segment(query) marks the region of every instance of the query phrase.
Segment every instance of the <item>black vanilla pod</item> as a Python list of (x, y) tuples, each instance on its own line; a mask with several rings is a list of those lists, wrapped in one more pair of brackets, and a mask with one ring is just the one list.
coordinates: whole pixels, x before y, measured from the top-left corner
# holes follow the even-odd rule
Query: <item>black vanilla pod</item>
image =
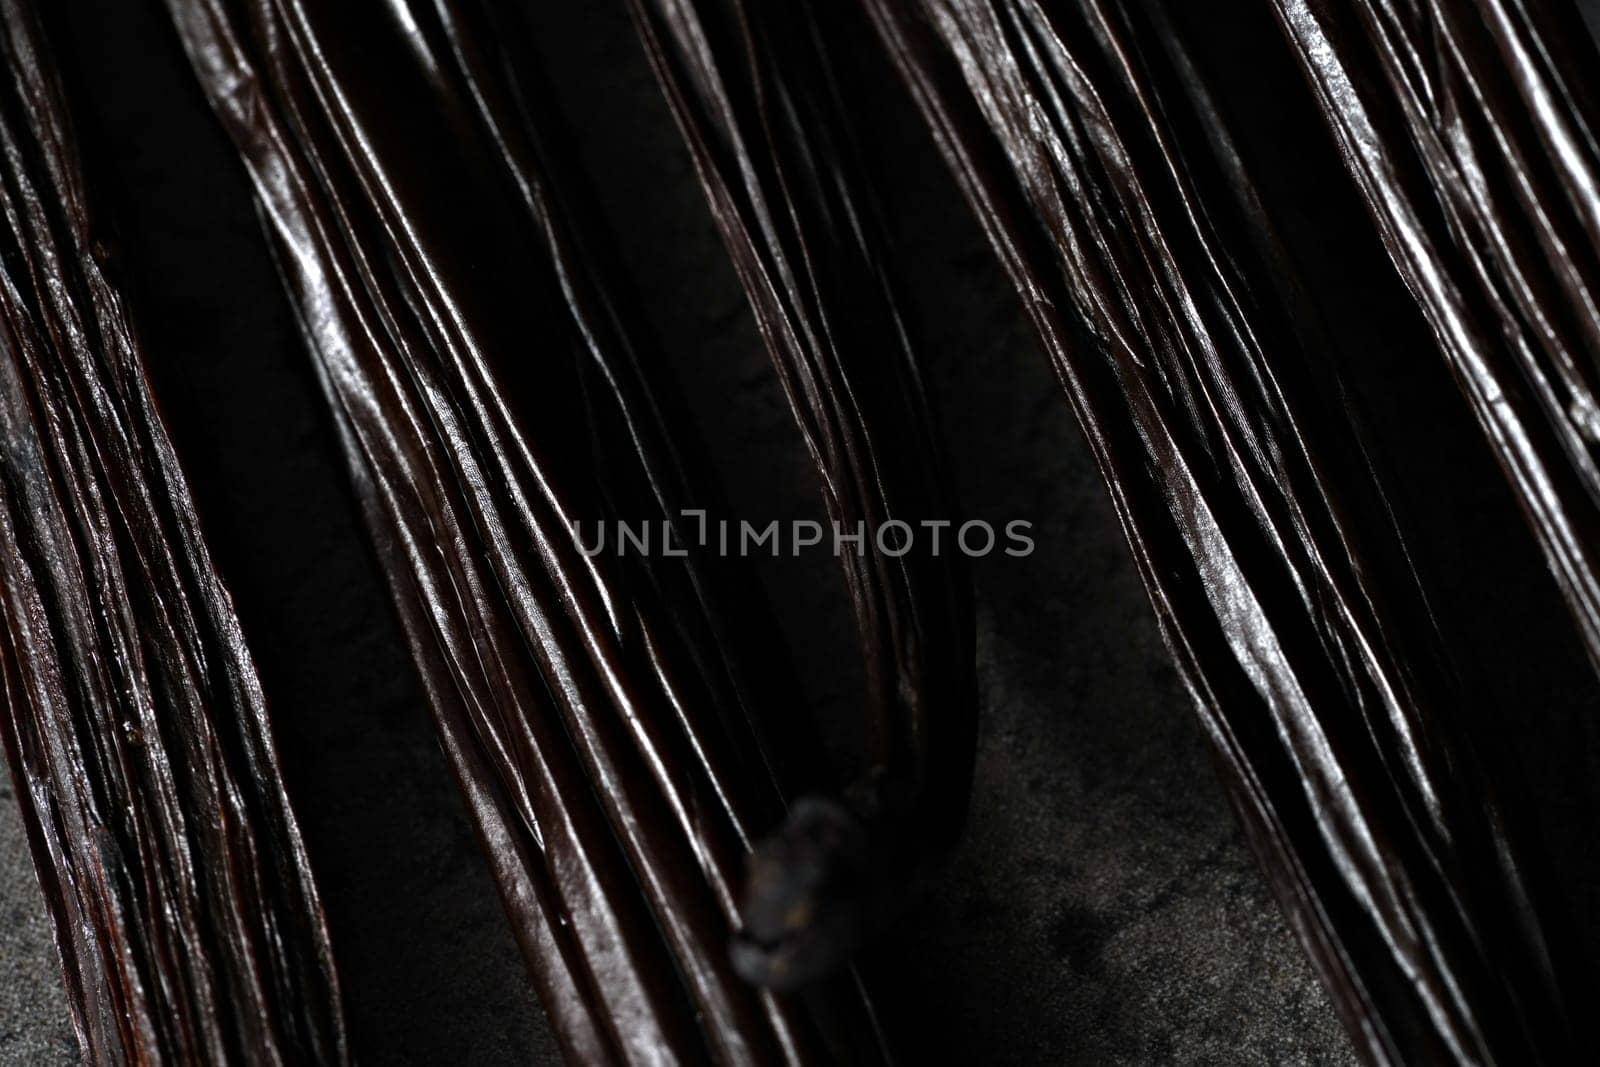
[(1312, 0), (1274, 0), (1273, 5), (1386, 245), (1520, 501), (1597, 670), (1600, 666), (1600, 252), (1600, 147), (1595, 140), (1598, 97), (1591, 83), (1600, 58), (1573, 5), (1512, 0), (1434, 0), (1416, 5), (1373, 0), (1333, 4)]
[(321, 906), (278, 766), (260, 683), (227, 592), (215, 570), (182, 471), (155, 405), (139, 340), (115, 277), (115, 240), (91, 193), (64, 90), (37, 12), (20, 0), (0, 4), (0, 213), (0, 677), (6, 702), (0, 728), (65, 975), (65, 991), (84, 1058), (96, 1064), (348, 1062), (340, 995)]
[(834, 5), (733, 0), (634, 0), (634, 16), (819, 477), (827, 513), (837, 530), (866, 533), (860, 549), (839, 552), (864, 660), (870, 769), (840, 797), (808, 797), (754, 856), (744, 890), (745, 930), (735, 956), (747, 978), (776, 987), (795, 986), (844, 963), (863, 940), (895, 915), (950, 851), (960, 831), (972, 779), (976, 713), (970, 588), (949, 529), (944, 552), (904, 547), (925, 521), (952, 523), (937, 434), (893, 286), (872, 187), (855, 147), (842, 79), (829, 58), (820, 21), (837, 19)]
[(445, 748), (467, 799), (546, 1011), (574, 1062), (796, 1063), (878, 1059), (876, 1025), (860, 987), (850, 977), (786, 999), (739, 980), (729, 959), (740, 873), (756, 832), (783, 817), (783, 772), (763, 747), (762, 698), (737, 651), (742, 620), (721, 615), (710, 567), (690, 555), (588, 553), (581, 531), (601, 520), (672, 522), (701, 502), (677, 453), (642, 350), (607, 284), (587, 225), (572, 223), (529, 60), (507, 10), (462, 0), (330, 5), (286, 0), (169, 0), (168, 6), (206, 93), (243, 157), (346, 448), (350, 467)]
[(875, 25), (1034, 323), (1100, 466), (1167, 641), (1209, 734), (1225, 786), (1292, 924), (1323, 976), (1359, 1053), (1369, 1062), (1570, 1062), (1577, 1055), (1571, 991), (1553, 961), (1558, 925), (1533, 894), (1495, 792), (1478, 768), (1462, 709), (1476, 699), (1447, 669), (1426, 601), (1349, 417), (1322, 392), (1264, 268), (1247, 194), (1189, 67), (1153, 42), (1149, 4), (1102, 0), (868, 0)]

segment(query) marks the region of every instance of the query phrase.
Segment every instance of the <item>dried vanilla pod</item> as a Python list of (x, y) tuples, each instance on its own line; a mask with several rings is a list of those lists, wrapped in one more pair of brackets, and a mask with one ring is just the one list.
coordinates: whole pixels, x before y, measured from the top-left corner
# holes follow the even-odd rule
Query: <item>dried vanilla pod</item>
[(1596, 142), (1597, 96), (1590, 83), (1599, 56), (1573, 5), (1512, 0), (1431, 0), (1416, 4), (1373, 0), (1331, 4), (1316, 0), (1272, 0), (1275, 9), (1383, 239), (1520, 501), (1596, 667), (1600, 667), (1600, 305), (1600, 148)]
[(739, 871), (755, 830), (782, 816), (781, 775), (762, 753), (757, 702), (733, 633), (747, 621), (718, 616), (708, 569), (692, 558), (586, 555), (579, 533), (606, 519), (672, 521), (700, 501), (675, 451), (643, 358), (556, 186), (528, 60), (506, 11), (466, 0), (328, 5), (285, 0), (167, 0), (196, 72), (247, 166), (338, 424), (370, 526), (440, 730), (547, 1011), (574, 1062), (790, 1063), (877, 1058), (872, 1009), (852, 982), (830, 984), (804, 1000), (777, 997), (738, 980), (728, 959)]
[(155, 406), (140, 346), (111, 267), (112, 238), (89, 190), (65, 96), (38, 13), (23, 0), (0, 4), (0, 43), (7, 73), (0, 87), (0, 664), (6, 705), (0, 728), (64, 970), (74, 1027), (85, 1059), (96, 1064), (348, 1062), (340, 994), (320, 903), (278, 766), (259, 680), (227, 592), (214, 569), (182, 471)]
[(1359, 1053), (1370, 1062), (1569, 1062), (1576, 1054), (1572, 995), (1551, 961), (1555, 922), (1531, 892), (1494, 792), (1478, 771), (1460, 709), (1483, 696), (1463, 689), (1445, 667), (1425, 600), (1348, 416), (1320, 393), (1263, 269), (1230, 165), (1202, 97), (1149, 35), (1148, 5), (1109, 0), (868, 0), (874, 22), (1038, 330), (1104, 474), (1172, 653), (1195, 699), (1234, 804), (1296, 931), (1324, 976)]
[(975, 751), (976, 700), (970, 587), (948, 529), (945, 552), (904, 548), (906, 530), (951, 518), (935, 429), (889, 276), (873, 190), (857, 154), (841, 84), (824, 45), (824, 25), (841, 13), (831, 5), (725, 0), (633, 0), (634, 16), (803, 437), (818, 468), (828, 517), (842, 531), (866, 531), (863, 548), (840, 552), (865, 663), (870, 770), (839, 798), (807, 797), (753, 858), (744, 894), (745, 929), (736, 953), (741, 972), (756, 982), (782, 988), (798, 985), (841, 965), (870, 933), (894, 917), (952, 848), (964, 819)]

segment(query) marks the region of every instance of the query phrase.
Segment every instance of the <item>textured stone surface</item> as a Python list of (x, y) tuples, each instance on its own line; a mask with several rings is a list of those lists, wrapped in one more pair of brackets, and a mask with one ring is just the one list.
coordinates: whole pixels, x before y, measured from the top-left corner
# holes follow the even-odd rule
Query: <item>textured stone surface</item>
[(70, 1026), (61, 981), (60, 968), (9, 777), (0, 778), (0, 1063), (43, 1066), (78, 1062), (77, 1045)]

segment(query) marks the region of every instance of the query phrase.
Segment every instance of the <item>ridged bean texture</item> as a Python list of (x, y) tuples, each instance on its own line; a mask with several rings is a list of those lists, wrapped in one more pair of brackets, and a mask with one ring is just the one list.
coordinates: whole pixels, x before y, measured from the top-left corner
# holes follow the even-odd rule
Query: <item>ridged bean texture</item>
[(23, 0), (0, 3), (0, 274), (0, 677), (6, 703), (0, 729), (64, 970), (66, 995), (85, 1060), (97, 1064), (343, 1063), (347, 1057), (340, 998), (321, 907), (278, 766), (258, 676), (227, 593), (213, 567), (188, 488), (152, 396), (140, 343), (116, 280), (112, 229), (91, 196), (65, 94), (36, 11)]
[(971, 592), (956, 540), (960, 526), (944, 482), (942, 447), (921, 383), (921, 371), (896, 298), (873, 188), (857, 150), (847, 107), (852, 92), (830, 60), (825, 39), (841, 10), (829, 3), (747, 3), (742, 0), (634, 0), (636, 20), (819, 477), (827, 513), (837, 530), (857, 535), (854, 545), (837, 541), (865, 666), (864, 710), (870, 766), (839, 798), (809, 797), (758, 853), (744, 889), (745, 934), (737, 958), (747, 977), (778, 987), (799, 984), (843, 963), (863, 940), (895, 916), (935, 872), (958, 838), (970, 788), (977, 730)]
[(1096, 456), (1170, 648), (1212, 741), (1223, 780), (1293, 926), (1325, 978), (1357, 1049), (1368, 1062), (1573, 1062), (1575, 1001), (1555, 956), (1562, 927), (1531, 890), (1520, 841), (1474, 756), (1469, 722), (1482, 720), (1480, 701), (1450, 674), (1426, 600), (1348, 410), (1318, 383), (1323, 353), (1310, 352), (1278, 298), (1260, 230), (1271, 218), (1249, 208), (1249, 181), (1180, 49), (1165, 48), (1160, 3), (1113, 0), (868, 0), (882, 38), (1020, 295)]
[(1393, 260), (1416, 300), (1515, 492), (1573, 614), (1592, 661), (1600, 669), (1600, 217), (1600, 152), (1594, 125), (1600, 100), (1590, 83), (1600, 58), (1573, 5), (1512, 0), (1426, 0), (1420, 3), (1272, 0)]
[(591, 223), (575, 223), (562, 160), (515, 9), (457, 1), (323, 4), (285, 0), (168, 0), (195, 71), (248, 168), (332, 410), (433, 712), (549, 1016), (574, 1062), (799, 1063), (878, 1055), (871, 1007), (849, 977), (801, 1001), (758, 990), (733, 973), (728, 944), (739, 923), (736, 886), (755, 833), (782, 819), (781, 775), (764, 754), (762, 721), (783, 714), (779, 696), (751, 688), (774, 679), (738, 651), (761, 626), (750, 613), (728, 613), (698, 555), (585, 553), (599, 521), (680, 521), (681, 509), (704, 505), (680, 459), (645, 351), (604, 273)]

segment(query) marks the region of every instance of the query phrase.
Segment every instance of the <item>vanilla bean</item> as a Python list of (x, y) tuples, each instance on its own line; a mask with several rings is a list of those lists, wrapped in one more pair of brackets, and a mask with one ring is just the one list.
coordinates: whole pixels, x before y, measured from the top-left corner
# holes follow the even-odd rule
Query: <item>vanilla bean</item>
[[(949, 852), (963, 822), (974, 758), (975, 710), (970, 592), (959, 560), (936, 434), (886, 264), (874, 194), (857, 154), (843, 92), (822, 41), (820, 20), (836, 17), (831, 5), (746, 3), (741, 0), (634, 0), (635, 17), (803, 437), (819, 471), (827, 513), (837, 529), (865, 534), (861, 549), (840, 553), (864, 657), (871, 768), (839, 799), (815, 797), (797, 806), (785, 826), (753, 859), (744, 895), (745, 934), (736, 957), (747, 978), (778, 987), (797, 985), (844, 963), (863, 940), (897, 913)], [(906, 539), (927, 535), (925, 520), (948, 525), (943, 553), (921, 545), (904, 552)]]
[(8, 0), (0, 8), (0, 44), (7, 73), (0, 85), (0, 612), (0, 672), (7, 706), (0, 727), (64, 969), (75, 1029), (85, 1057), (95, 1063), (339, 1063), (348, 1059), (339, 995), (324, 918), (277, 763), (259, 680), (227, 593), (215, 571), (181, 469), (155, 407), (138, 339), (115, 278), (114, 239), (89, 190), (66, 101), (39, 18), (27, 2)]
[(168, 0), (195, 69), (249, 169), (314, 358), (347, 443), (348, 458), (431, 705), (545, 1004), (570, 1057), (581, 1062), (812, 1062), (875, 1041), (870, 1009), (852, 984), (839, 984), (804, 1002), (777, 998), (736, 980), (726, 953), (737, 920), (734, 883), (754, 828), (778, 816), (780, 775), (761, 753), (757, 706), (731, 634), (743, 621), (715, 615), (707, 568), (673, 559), (585, 555), (579, 530), (609, 519), (680, 521), (679, 510), (696, 503), (633, 337), (551, 182), (553, 167), (523, 79), (528, 50), (509, 47), (515, 27), (496, 10), (466, 2), (317, 5), (290, 0)]
[(1531, 893), (1494, 793), (1478, 770), (1461, 711), (1482, 696), (1464, 690), (1444, 667), (1426, 603), (1348, 416), (1324, 396), (1252, 248), (1251, 218), (1223, 143), (1188, 131), (1220, 132), (1186, 71), (1156, 49), (1141, 7), (1115, 0), (868, 0), (880, 33), (1025, 304), (1097, 457), (1168, 641), (1213, 742), (1224, 781), (1294, 927), (1324, 975), (1359, 1052), (1371, 1062), (1567, 1062), (1576, 1054), (1569, 996), (1551, 961), (1553, 924)]
[(1600, 57), (1572, 6), (1504, 0), (1435, 0), (1413, 5), (1374, 0), (1332, 5), (1315, 0), (1274, 0), (1273, 4), (1395, 263), (1414, 295), (1526, 513), (1598, 670), (1600, 664), (1600, 304), (1600, 152), (1594, 126), (1597, 98), (1588, 81)]

